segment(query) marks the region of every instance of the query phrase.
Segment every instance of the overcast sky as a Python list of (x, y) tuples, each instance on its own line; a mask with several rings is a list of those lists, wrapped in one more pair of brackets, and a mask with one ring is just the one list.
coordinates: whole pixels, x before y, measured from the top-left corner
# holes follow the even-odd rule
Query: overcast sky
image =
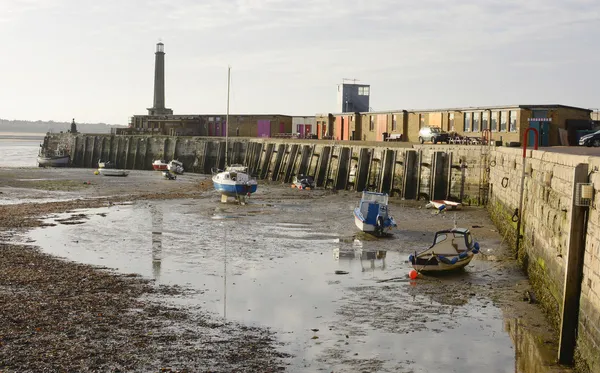
[(346, 77), (371, 85), (371, 106), (374, 110), (434, 108), (489, 105), (555, 103), (591, 108), (600, 108), (600, 0), (479, 0), (475, 1), (421, 0), (110, 0), (0, 0), (0, 33), (3, 37), (0, 64), (0, 118), (67, 121), (125, 124), (132, 114), (144, 114), (152, 106), (155, 44), (161, 39), (166, 45), (166, 104), (177, 114), (226, 112), (227, 65), (232, 65), (231, 113), (276, 113), (294, 115), (313, 115), (320, 112), (337, 112), (337, 85)]

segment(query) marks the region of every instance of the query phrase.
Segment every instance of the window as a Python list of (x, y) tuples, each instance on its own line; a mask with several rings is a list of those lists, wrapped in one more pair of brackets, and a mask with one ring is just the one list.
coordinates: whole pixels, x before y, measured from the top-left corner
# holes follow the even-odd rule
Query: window
[(369, 127), (370, 131), (374, 131), (374, 116), (370, 116), (370, 125)]
[(419, 114), (419, 128), (421, 128), (425, 126), (425, 119), (423, 114)]
[(500, 132), (506, 132), (507, 128), (507, 112), (503, 111), (501, 112), (500, 113)]
[(449, 113), (449, 121), (448, 119), (449, 125), (449, 131), (453, 131), (455, 130), (454, 123), (454, 113)]
[(358, 87), (358, 95), (366, 96), (370, 95), (369, 94), (370, 87), (366, 86), (361, 86), (363, 87)]
[(396, 131), (397, 129), (397, 117), (396, 115), (392, 115), (392, 131)]
[(470, 132), (471, 128), (470, 123), (471, 117), (471, 113), (464, 113), (464, 132)]
[(489, 129), (488, 125), (488, 121), (489, 111), (488, 113), (487, 111), (482, 113), (481, 126), (482, 131), (487, 130)]
[(472, 131), (475, 132), (479, 132), (479, 126), (481, 113), (479, 112), (475, 112), (473, 113), (472, 126)]
[(517, 130), (517, 112), (515, 111), (510, 111), (509, 114), (510, 119), (509, 120), (510, 124), (509, 129), (510, 132), (516, 132)]
[(494, 112), (492, 112), (491, 125), (491, 130), (492, 132), (496, 132), (498, 129), (497, 125), (498, 123), (498, 112), (496, 111)]
[(213, 122), (214, 121), (214, 117), (209, 117), (209, 122)]

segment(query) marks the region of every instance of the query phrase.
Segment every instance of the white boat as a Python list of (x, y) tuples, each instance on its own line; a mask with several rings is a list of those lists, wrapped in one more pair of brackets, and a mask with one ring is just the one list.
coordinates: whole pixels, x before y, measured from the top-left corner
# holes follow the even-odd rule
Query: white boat
[(37, 158), (38, 166), (41, 167), (63, 167), (68, 166), (70, 160), (70, 156), (63, 150), (59, 150), (53, 153), (51, 152), (42, 152), (42, 149), (40, 149), (40, 152)]
[(173, 173), (178, 174), (183, 174), (184, 172), (184, 168), (182, 162), (181, 162), (177, 160), (171, 160), (167, 165), (167, 170)]
[(112, 176), (123, 177), (128, 176), (129, 172), (128, 170), (109, 168), (99, 168), (98, 171), (101, 175), (106, 176)]
[[(233, 197), (239, 202), (243, 204), (246, 197), (257, 191), (258, 183), (249, 173), (246, 166), (237, 164), (228, 165), (228, 128), (226, 127), (225, 132), (226, 136), (225, 149), (225, 163), (226, 167), (224, 171), (218, 170), (214, 171), (212, 179), (215, 190), (221, 193), (221, 202), (226, 203), (229, 196)], [(230, 78), (231, 68), (228, 68), (227, 106), (226, 118), (225, 122), (227, 127), (229, 123), (229, 105), (230, 83)]]
[(470, 263), (474, 255), (480, 252), (480, 248), (479, 243), (475, 241), (469, 230), (465, 228), (455, 228), (436, 232), (433, 244), (427, 249), (418, 253), (410, 254), (409, 261), (413, 267), (418, 272), (436, 272), (457, 270), (464, 267)]
[(379, 235), (383, 234), (385, 230), (390, 230), (397, 225), (395, 221), (388, 213), (388, 195), (385, 193), (380, 193), (365, 191), (363, 191), (361, 200), (358, 206), (354, 210), (355, 225), (363, 232), (372, 233)]
[(426, 208), (434, 208), (438, 210), (438, 211), (447, 210), (458, 210), (462, 208), (462, 203), (446, 200), (431, 200), (426, 206)]
[(154, 170), (162, 171), (168, 169), (168, 164), (163, 160), (155, 160), (152, 165)]

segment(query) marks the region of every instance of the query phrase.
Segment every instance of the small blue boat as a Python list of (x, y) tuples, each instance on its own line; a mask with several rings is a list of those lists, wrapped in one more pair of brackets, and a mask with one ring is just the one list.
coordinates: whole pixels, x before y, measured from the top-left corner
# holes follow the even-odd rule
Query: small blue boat
[(361, 200), (358, 206), (354, 210), (355, 224), (361, 231), (378, 235), (382, 235), (386, 230), (390, 230), (397, 225), (394, 219), (388, 214), (388, 195), (385, 193), (380, 193), (363, 191)]

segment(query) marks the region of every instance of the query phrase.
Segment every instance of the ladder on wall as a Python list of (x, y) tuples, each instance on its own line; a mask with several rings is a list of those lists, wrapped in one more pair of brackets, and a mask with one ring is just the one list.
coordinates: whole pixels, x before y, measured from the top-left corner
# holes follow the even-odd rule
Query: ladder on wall
[(487, 132), (487, 139), (484, 132), (482, 146), (481, 144), (480, 169), (479, 188), (479, 192), (478, 201), (480, 205), (487, 205), (489, 197), (489, 185), (490, 163), (490, 155), (491, 145), (492, 141), (490, 132)]

